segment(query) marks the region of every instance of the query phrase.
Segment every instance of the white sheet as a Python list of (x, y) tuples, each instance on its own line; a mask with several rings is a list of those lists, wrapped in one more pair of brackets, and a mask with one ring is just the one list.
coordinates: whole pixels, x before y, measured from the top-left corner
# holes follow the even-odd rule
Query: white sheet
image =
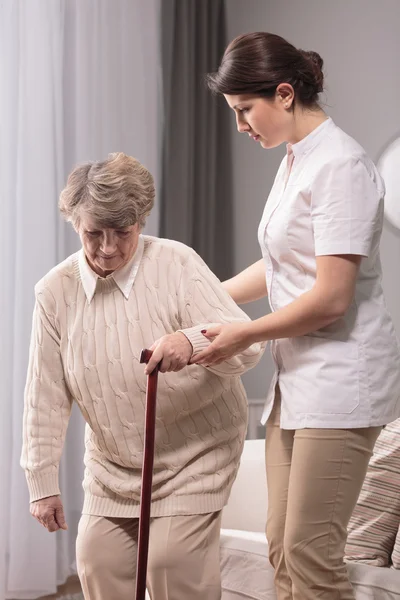
[[(224, 529), (221, 533), (222, 600), (276, 600), (276, 596), (273, 582), (273, 570), (268, 561), (268, 546), (263, 533)], [(362, 564), (349, 564), (348, 568), (351, 580), (354, 587), (357, 600), (400, 600), (400, 571), (392, 569), (373, 567)]]

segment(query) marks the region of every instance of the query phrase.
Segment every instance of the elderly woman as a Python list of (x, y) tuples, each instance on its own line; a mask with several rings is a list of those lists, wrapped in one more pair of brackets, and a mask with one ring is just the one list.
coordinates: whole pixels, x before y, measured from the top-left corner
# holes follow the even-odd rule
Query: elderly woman
[(258, 343), (232, 359), (209, 368), (187, 364), (210, 343), (201, 332), (211, 323), (233, 323), (247, 319), (197, 254), (181, 243), (140, 234), (153, 205), (154, 193), (153, 177), (137, 160), (118, 152), (103, 162), (85, 164), (74, 169), (60, 198), (60, 210), (79, 234), (83, 248), (50, 271), (36, 286), (36, 301), (25, 399), (23, 463), (30, 492), (31, 512), (50, 532), (66, 528), (58, 481), (59, 463), (73, 400), (77, 403), (86, 421), (84, 503), (77, 539), (78, 572), (86, 600), (131, 600), (134, 595), (143, 440), (146, 375), (139, 360), (142, 347), (154, 347), (164, 375), (159, 380), (148, 577), (148, 587), (152, 600), (216, 600), (220, 598), (219, 545), (220, 517), (236, 475), (246, 431), (247, 416), (246, 399), (239, 375), (257, 363), (263, 351)]

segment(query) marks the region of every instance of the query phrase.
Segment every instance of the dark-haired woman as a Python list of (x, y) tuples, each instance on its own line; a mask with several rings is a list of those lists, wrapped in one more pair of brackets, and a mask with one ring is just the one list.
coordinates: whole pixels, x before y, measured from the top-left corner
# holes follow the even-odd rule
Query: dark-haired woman
[(266, 462), (269, 500), (267, 526), (270, 560), (274, 568), (278, 600), (354, 600), (344, 561), (347, 524), (357, 500), (377, 436), (383, 425), (400, 417), (400, 350), (382, 292), (379, 248), (383, 219), (384, 185), (376, 169), (361, 146), (338, 127), (319, 105), (317, 96), (323, 89), (322, 60), (318, 54), (299, 50), (280, 37), (266, 32), (239, 36), (227, 48), (218, 71), (208, 76), (209, 88), (224, 95), (235, 115), (239, 132), (247, 133), (266, 150), (287, 142), (287, 156), (282, 161), (264, 211), (258, 233), (263, 259), (223, 284), (236, 303), (248, 302), (268, 295), (272, 312), (250, 323), (222, 325), (209, 328), (205, 335), (214, 342), (193, 361), (209, 365), (227, 359), (257, 340), (269, 340), (276, 369), (262, 420), (266, 425)]

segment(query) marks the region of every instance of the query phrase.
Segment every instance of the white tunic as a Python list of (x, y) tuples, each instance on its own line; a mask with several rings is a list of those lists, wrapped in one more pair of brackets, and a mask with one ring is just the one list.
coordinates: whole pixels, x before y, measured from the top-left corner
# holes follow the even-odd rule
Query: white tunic
[(290, 303), (312, 288), (316, 280), (316, 256), (342, 254), (363, 255), (356, 283), (354, 299), (345, 316), (328, 326), (307, 335), (273, 341), (270, 346), (277, 371), (269, 391), (262, 422), (266, 422), (273, 405), (275, 387), (278, 380), (282, 399), (281, 424), (283, 429), (316, 428), (353, 428), (383, 425), (400, 417), (400, 352), (391, 318), (387, 310), (381, 284), (381, 270), (379, 246), (383, 223), (384, 184), (374, 165), (361, 146), (328, 119), (304, 139), (288, 148), (288, 156), (282, 161), (264, 211), (258, 232), (259, 240), (266, 266), (266, 277), (271, 310), (276, 311)]

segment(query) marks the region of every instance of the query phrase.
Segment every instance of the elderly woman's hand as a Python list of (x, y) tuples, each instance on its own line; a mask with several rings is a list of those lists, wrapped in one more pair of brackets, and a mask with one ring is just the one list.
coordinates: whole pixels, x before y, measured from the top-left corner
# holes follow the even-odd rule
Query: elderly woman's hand
[(50, 532), (54, 532), (60, 529), (67, 530), (67, 525), (65, 519), (63, 505), (59, 495), (45, 498), (35, 501), (30, 504), (30, 513)]
[(246, 322), (242, 323), (236, 323), (216, 325), (209, 327), (208, 330), (203, 332), (204, 336), (211, 341), (210, 346), (196, 355), (190, 362), (190, 364), (196, 364), (205, 366), (209, 366), (223, 362), (240, 353), (247, 349), (254, 341), (251, 337), (249, 329), (249, 323)]
[(145, 368), (146, 375), (150, 374), (159, 363), (160, 365), (159, 370), (163, 373), (170, 371), (179, 371), (189, 363), (193, 350), (191, 343), (184, 334), (180, 332), (163, 336), (152, 345), (150, 349), (153, 353), (151, 358)]

